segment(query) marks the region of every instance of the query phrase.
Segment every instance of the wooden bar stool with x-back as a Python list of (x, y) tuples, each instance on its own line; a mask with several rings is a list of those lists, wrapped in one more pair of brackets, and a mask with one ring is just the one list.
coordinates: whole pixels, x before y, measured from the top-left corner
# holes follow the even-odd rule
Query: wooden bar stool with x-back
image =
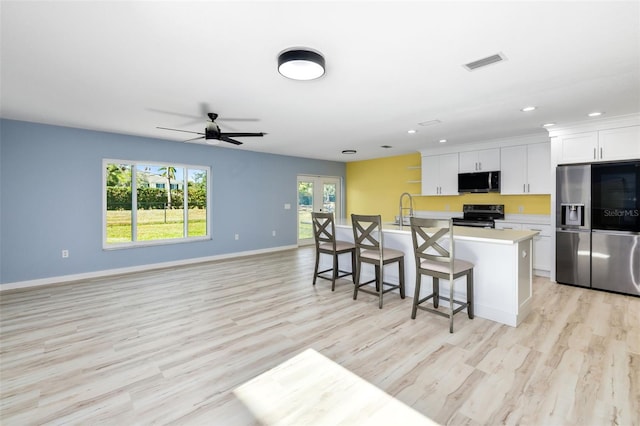
[[(466, 308), (469, 318), (473, 320), (473, 263), (454, 258), (454, 240), (452, 220), (445, 220), (427, 219), (411, 217), (411, 230), (414, 250), (416, 269), (416, 281), (411, 318), (415, 320), (417, 309), (428, 311), (449, 318), (450, 328), (450, 333), (453, 333), (453, 318), (455, 314)], [(466, 293), (467, 302), (454, 300), (454, 280), (465, 275), (467, 286)], [(432, 293), (421, 299), (420, 294), (422, 275), (430, 275), (433, 281)], [(439, 279), (445, 279), (449, 281), (449, 297), (441, 296), (439, 290)], [(438, 311), (439, 299), (450, 302), (448, 312)], [(433, 308), (421, 305), (433, 297)], [(444, 237), (448, 237), (448, 244), (443, 243)], [(447, 250), (441, 244), (449, 246)], [(454, 304), (459, 306), (454, 309)]]
[[(358, 291), (360, 290), (366, 293), (377, 295), (379, 296), (379, 308), (383, 307), (383, 294), (399, 288), (401, 298), (405, 299), (404, 272), (404, 252), (397, 250), (383, 247), (383, 235), (380, 215), (358, 215), (352, 214), (351, 217), (356, 249), (356, 273), (353, 300), (357, 299)], [(393, 262), (398, 262), (399, 274), (398, 284), (384, 282), (384, 266)], [(375, 279), (360, 284), (360, 279), (363, 263), (374, 264), (375, 272)], [(376, 291), (362, 287), (374, 282), (376, 283)], [(387, 286), (386, 290), (383, 286)]]
[[(351, 275), (355, 284), (355, 277), (353, 271), (355, 267), (355, 245), (349, 242), (335, 240), (335, 226), (333, 214), (331, 213), (312, 212), (312, 220), (316, 251), (315, 265), (313, 281), (315, 286), (317, 277), (332, 281), (332, 291), (335, 290), (336, 279)], [(338, 256), (344, 253), (351, 253), (351, 271), (340, 270), (339, 265)], [(327, 254), (332, 256), (332, 268), (319, 271), (319, 260), (321, 254)], [(332, 272), (330, 277), (321, 275), (330, 271)]]

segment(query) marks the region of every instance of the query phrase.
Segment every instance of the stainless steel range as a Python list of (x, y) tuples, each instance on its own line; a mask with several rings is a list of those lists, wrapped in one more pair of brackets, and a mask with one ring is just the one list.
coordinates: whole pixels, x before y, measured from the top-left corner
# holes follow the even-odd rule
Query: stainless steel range
[(463, 218), (453, 218), (453, 224), (457, 226), (462, 226), (488, 228), (495, 228), (495, 219), (504, 219), (504, 205), (474, 204), (465, 204), (463, 207)]

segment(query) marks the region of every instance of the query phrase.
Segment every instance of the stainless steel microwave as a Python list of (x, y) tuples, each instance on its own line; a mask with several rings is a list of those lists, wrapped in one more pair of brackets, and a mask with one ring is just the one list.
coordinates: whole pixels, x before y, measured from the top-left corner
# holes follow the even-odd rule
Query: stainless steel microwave
[(477, 193), (500, 192), (500, 171), (494, 171), (490, 172), (464, 173), (458, 174), (458, 193)]

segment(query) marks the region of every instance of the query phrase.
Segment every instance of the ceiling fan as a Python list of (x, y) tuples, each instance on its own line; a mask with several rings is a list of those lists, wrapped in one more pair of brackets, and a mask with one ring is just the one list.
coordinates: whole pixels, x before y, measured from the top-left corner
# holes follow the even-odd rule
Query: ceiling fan
[(201, 136), (183, 141), (188, 142), (201, 139), (208, 140), (218, 140), (223, 141), (237, 145), (241, 145), (243, 143), (232, 138), (237, 137), (262, 137), (267, 133), (260, 132), (256, 133), (238, 132), (221, 132), (219, 126), (215, 121), (218, 117), (218, 114), (209, 112), (207, 115), (210, 120), (207, 124), (204, 132), (197, 132), (185, 130), (162, 127), (156, 127), (159, 129), (183, 132), (197, 134)]

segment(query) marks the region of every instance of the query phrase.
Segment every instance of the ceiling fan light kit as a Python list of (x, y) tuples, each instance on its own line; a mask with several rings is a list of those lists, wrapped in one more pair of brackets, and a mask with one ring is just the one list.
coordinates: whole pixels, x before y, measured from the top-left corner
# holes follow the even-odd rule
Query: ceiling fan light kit
[(325, 74), (325, 62), (324, 58), (320, 53), (304, 48), (295, 48), (283, 51), (278, 58), (278, 72), (285, 77), (296, 80), (303, 80), (303, 81), (316, 79)]

